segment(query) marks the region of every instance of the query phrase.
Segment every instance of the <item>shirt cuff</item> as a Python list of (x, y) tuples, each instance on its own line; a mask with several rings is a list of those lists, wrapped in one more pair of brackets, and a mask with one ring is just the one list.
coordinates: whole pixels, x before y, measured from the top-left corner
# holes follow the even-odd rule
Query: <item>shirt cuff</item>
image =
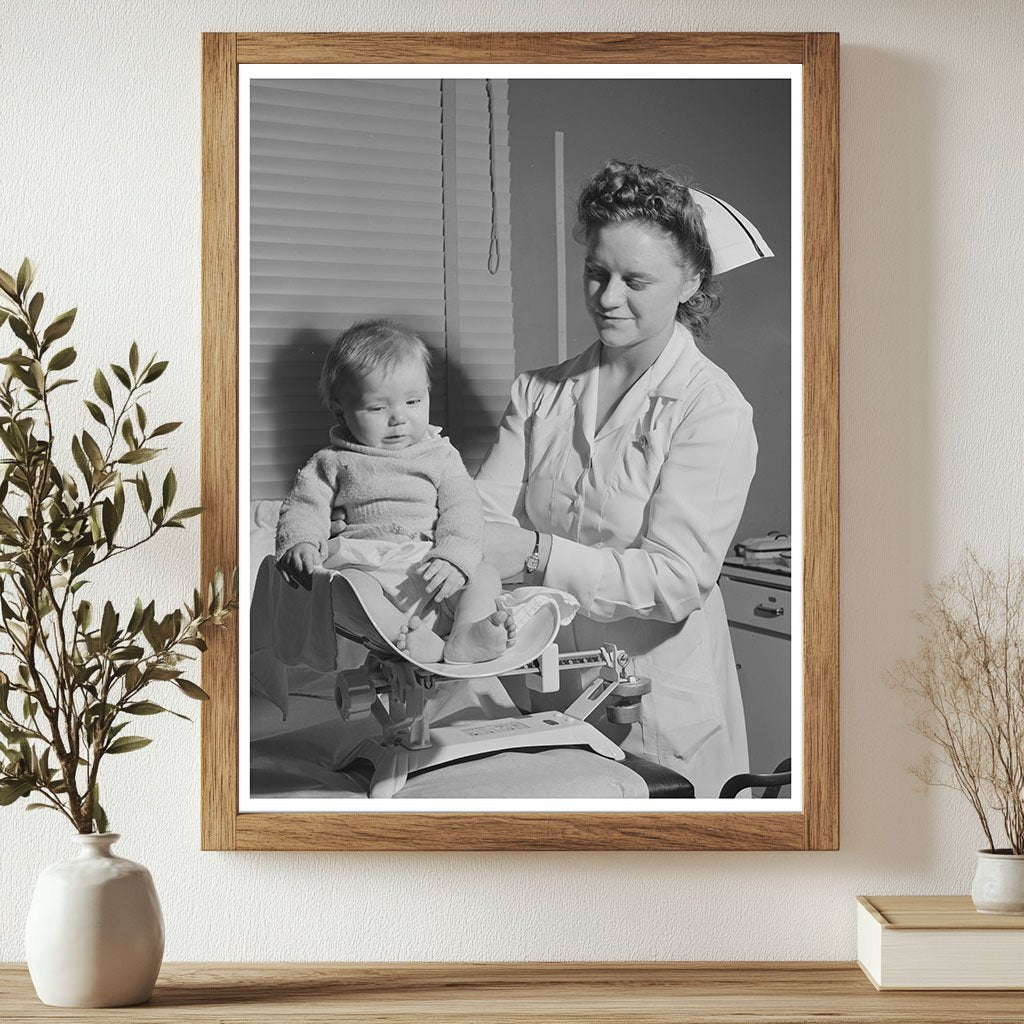
[(568, 592), (580, 602), (581, 609), (586, 615), (593, 606), (603, 570), (602, 562), (605, 552), (589, 548), (557, 536), (552, 536), (551, 551), (544, 577), (544, 585)]

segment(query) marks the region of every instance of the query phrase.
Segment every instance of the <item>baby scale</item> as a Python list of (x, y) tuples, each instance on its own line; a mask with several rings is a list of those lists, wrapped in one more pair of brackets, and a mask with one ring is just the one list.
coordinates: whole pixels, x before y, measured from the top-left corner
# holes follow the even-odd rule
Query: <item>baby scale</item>
[[(516, 642), (497, 659), (469, 665), (417, 662), (396, 647), (377, 625), (372, 610), (384, 598), (378, 583), (361, 570), (345, 569), (336, 574), (332, 588), (336, 633), (367, 648), (368, 655), (362, 667), (341, 672), (334, 692), (342, 718), (349, 718), (352, 688), (369, 688), (373, 698), (369, 710), (380, 726), (383, 734), (338, 751), (332, 767), (338, 771), (362, 758), (374, 767), (368, 794), (372, 798), (389, 798), (401, 789), (411, 774), (450, 762), (503, 751), (562, 746), (586, 747), (610, 759), (623, 760), (624, 752), (588, 721), (603, 706), (610, 721), (624, 725), (639, 720), (641, 697), (651, 689), (650, 680), (630, 674), (630, 656), (609, 644), (595, 650), (560, 654), (555, 642), (560, 626), (560, 610), (551, 598), (533, 597), (518, 610)], [(488, 676), (525, 675), (527, 687), (542, 692), (557, 692), (560, 670), (600, 668), (600, 677), (563, 712), (551, 711), (430, 728), (427, 700), (430, 690), (439, 684)]]

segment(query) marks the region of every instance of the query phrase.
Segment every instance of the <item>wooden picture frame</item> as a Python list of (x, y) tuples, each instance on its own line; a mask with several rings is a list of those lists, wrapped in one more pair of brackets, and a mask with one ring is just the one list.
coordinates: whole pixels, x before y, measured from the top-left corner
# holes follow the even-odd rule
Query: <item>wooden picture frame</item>
[(241, 813), (239, 809), (239, 655), (237, 626), (213, 639), (203, 661), (203, 685), (212, 695), (202, 714), (202, 848), (214, 850), (834, 850), (839, 843), (839, 712), (838, 171), (838, 35), (830, 33), (626, 34), (268, 34), (204, 34), (202, 46), (203, 252), (202, 315), (202, 572), (209, 579), (215, 567), (238, 564), (239, 319), (238, 70), (242, 64), (300, 63), (575, 64), (802, 64), (803, 122), (803, 603), (803, 665), (802, 810), (797, 812), (613, 813)]

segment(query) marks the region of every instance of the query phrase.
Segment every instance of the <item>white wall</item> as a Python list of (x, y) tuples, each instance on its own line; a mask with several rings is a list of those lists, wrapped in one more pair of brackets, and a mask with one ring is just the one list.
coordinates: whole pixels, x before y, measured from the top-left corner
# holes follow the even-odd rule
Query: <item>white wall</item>
[[(154, 746), (113, 764), (106, 797), (125, 854), (151, 866), (165, 907), (169, 959), (848, 959), (854, 952), (854, 894), (869, 892), (965, 892), (979, 835), (962, 805), (941, 791), (920, 794), (903, 767), (917, 748), (899, 699), (886, 687), (886, 670), (912, 644), (911, 612), (923, 582), (949, 566), (968, 542), (992, 559), (1021, 548), (1021, 467), (1024, 292), (1018, 285), (1022, 231), (1021, 15), (1016, 0), (973, 2), (647, 0), (630, 5), (608, 0), (496, 3), (383, 0), (374, 5), (288, 0), (273, 3), (8, 0), (0, 42), (0, 267), (32, 253), (54, 305), (82, 307), (74, 335), (85, 365), (122, 353), (133, 337), (175, 360), (149, 411), (188, 422), (172, 445), (183, 495), (197, 495), (200, 254), (199, 35), (202, 30), (839, 30), (842, 34), (842, 637), (842, 850), (815, 854), (213, 854), (198, 850), (198, 734), (182, 722), (156, 720)], [(0, 820), (0, 960), (22, 958), (21, 929), (35, 871), (71, 849), (57, 817), (3, 809)], [(189, 592), (197, 567), (195, 545), (156, 549), (134, 570), (141, 587), (158, 578), (168, 603)], [(127, 600), (133, 587), (118, 579), (110, 592)]]

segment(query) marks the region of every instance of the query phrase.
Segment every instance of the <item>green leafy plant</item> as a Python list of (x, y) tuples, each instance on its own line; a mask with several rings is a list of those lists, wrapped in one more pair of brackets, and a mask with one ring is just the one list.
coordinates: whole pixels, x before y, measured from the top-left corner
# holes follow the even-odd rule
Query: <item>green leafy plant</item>
[[(39, 323), (45, 296), (32, 290), (35, 269), (26, 258), (15, 277), (0, 270), (0, 328), (6, 321), (18, 343), (0, 362), (4, 371), (0, 394), (0, 660), (0, 704), (0, 806), (27, 799), (29, 809), (49, 808), (64, 814), (80, 833), (108, 831), (108, 819), (100, 803), (99, 772), (105, 758), (146, 747), (152, 739), (126, 731), (134, 719), (165, 713), (186, 718), (153, 699), (160, 688), (173, 687), (192, 699), (207, 700), (207, 694), (184, 675), (205, 647), (206, 628), (223, 625), (237, 606), (237, 569), (227, 587), (221, 571), (188, 602), (161, 615), (152, 600), (137, 599), (132, 610), (121, 613), (110, 600), (90, 602), (89, 573), (152, 540), (162, 531), (185, 528), (186, 521), (202, 512), (198, 507), (175, 508), (176, 478), (169, 468), (157, 488), (141, 466), (160, 456), (159, 439), (179, 428), (178, 422), (150, 425), (141, 402), (168, 362), (142, 358), (134, 342), (124, 363), (96, 370), (91, 383), (94, 396), (82, 401), (96, 427), (59, 438), (51, 399), (56, 390), (78, 382), (65, 374), (77, 361), (75, 348), (59, 342), (72, 330), (77, 310), (64, 311), (44, 328)], [(61, 441), (70, 452), (61, 465)]]

